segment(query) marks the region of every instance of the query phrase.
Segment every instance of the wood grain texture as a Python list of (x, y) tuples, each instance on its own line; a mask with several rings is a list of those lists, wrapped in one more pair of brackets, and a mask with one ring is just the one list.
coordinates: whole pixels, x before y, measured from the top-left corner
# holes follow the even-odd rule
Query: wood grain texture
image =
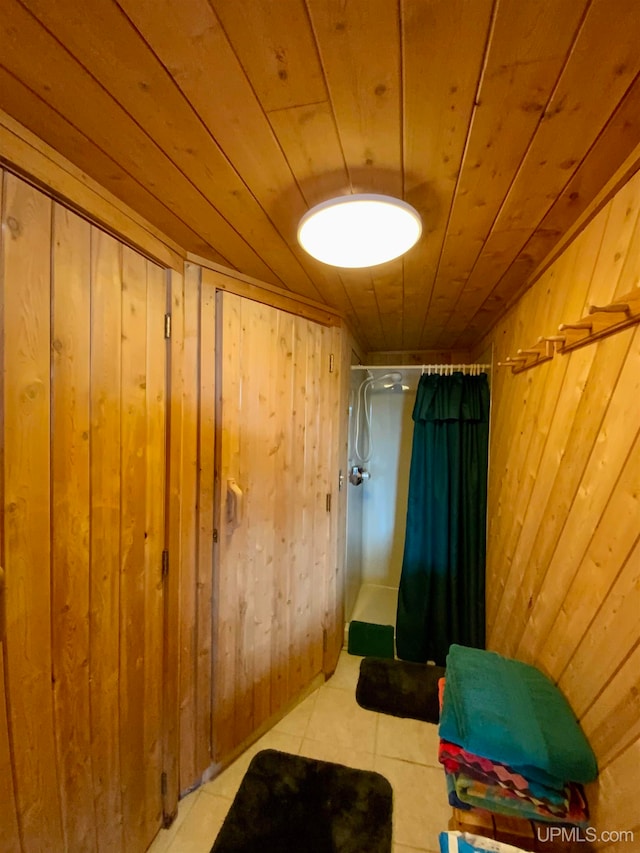
[[(253, 251), (260, 254), (266, 265), (262, 275), (269, 277), (271, 269), (278, 280), (309, 296), (318, 296), (318, 292), (286, 246), (278, 247), (282, 238), (262, 209), (168, 75), (112, 0), (96, 0), (92, 10), (92, 20), (74, 15), (72, 3), (65, 7), (65, 0), (54, 7), (36, 0), (27, 0), (28, 7), (38, 18), (83, 65), (91, 64), (95, 78), (113, 94), (137, 123), (146, 127), (152, 138), (162, 138), (169, 134), (173, 137), (169, 158), (180, 174), (193, 184), (192, 195), (211, 198), (215, 195), (227, 200), (224, 225), (228, 228), (228, 238), (238, 242), (238, 233), (248, 213), (252, 219), (252, 249), (247, 245), (247, 255)], [(111, 58), (118, 52), (132, 60), (130, 67), (114, 63)], [(209, 215), (223, 222), (214, 206)], [(157, 109), (158, 101), (165, 105), (167, 111)], [(139, 97), (143, 91), (148, 97)]]
[(163, 766), (167, 781), (163, 807), (165, 820), (171, 821), (176, 815), (180, 790), (181, 739), (180, 734), (180, 672), (182, 648), (180, 639), (180, 601), (182, 577), (182, 505), (183, 452), (184, 362), (184, 275), (170, 272), (168, 284), (168, 303), (172, 319), (172, 333), (169, 360), (167, 396), (169, 401), (168, 412), (167, 468), (168, 490), (167, 514), (165, 520), (165, 534), (170, 560), (170, 570), (165, 582), (163, 654), (164, 687), (163, 698)]
[[(527, 287), (537, 267), (562, 243), (565, 232), (579, 232), (616, 189), (615, 185), (639, 167), (638, 122), (640, 21), (634, 0), (420, 0), (292, 0), (275, 4), (266, 0), (95, 1), (90, 16), (76, 16), (73, 1), (6, 0), (0, 34), (0, 106), (147, 220), (135, 238), (151, 246), (146, 230), (165, 242), (281, 288), (331, 306), (344, 316), (366, 350), (472, 347)], [(347, 274), (307, 257), (295, 238), (300, 217), (313, 204), (351, 192), (387, 192), (413, 204), (423, 219), (423, 236), (402, 262)], [(5, 162), (24, 161), (25, 147), (0, 131), (0, 157)], [(46, 176), (46, 165), (27, 155), (27, 169)], [(116, 220), (102, 209), (111, 229)]]
[(50, 301), (51, 201), (10, 174), (4, 180), (2, 277), (4, 330), (4, 399), (3, 403), (4, 485), (4, 567), (6, 574), (6, 683), (12, 742), (29, 746), (12, 750), (20, 833), (24, 847), (53, 851), (65, 848), (59, 784), (51, 785), (51, 771), (57, 779), (56, 747), (51, 686), (52, 661), (50, 584), (51, 580), (50, 451)]
[(4, 663), (4, 645), (2, 643), (0, 659), (0, 803), (0, 820), (3, 831), (0, 837), (0, 852), (5, 853), (15, 853), (22, 850), (18, 824), (16, 794), (15, 796), (13, 770), (11, 762), (11, 749), (9, 741)]
[(212, 613), (214, 525), (215, 395), (215, 343), (216, 339), (215, 286), (208, 278), (208, 271), (202, 270), (200, 308), (199, 419), (198, 442), (198, 551), (197, 586), (198, 603), (197, 618), (197, 700), (196, 705), (198, 740), (198, 766), (208, 767), (212, 760), (212, 754), (210, 734), (212, 677)]
[[(635, 50), (635, 36), (630, 33), (637, 24), (637, 6), (631, 1), (622, 0), (616, 6), (616, 16), (612, 17), (607, 2), (595, 2), (590, 5), (543, 116), (475, 267), (467, 281), (464, 294), (457, 306), (457, 320), (447, 328), (453, 341), (458, 341), (460, 332), (487, 299), (498, 294), (488, 292), (484, 284), (489, 281), (499, 281), (516, 259), (526, 260), (523, 250), (529, 237), (529, 222), (541, 222), (583, 159), (591, 160), (589, 171), (595, 168), (593, 159), (589, 156), (591, 147), (610, 120), (615, 108), (623, 99), (640, 70), (640, 61)], [(575, 81), (583, 80), (597, 50), (600, 55), (598, 92), (586, 99)], [(607, 42), (617, 44), (615, 57), (598, 47), (605, 33)], [(549, 140), (561, 136), (562, 143), (550, 149)], [(526, 278), (531, 268), (522, 271), (519, 276)]]
[(185, 269), (184, 288), (184, 329), (182, 363), (183, 390), (182, 433), (182, 482), (181, 486), (180, 581), (179, 617), (180, 671), (179, 698), (180, 706), (180, 783), (183, 790), (192, 785), (206, 768), (197, 764), (198, 745), (196, 703), (197, 699), (196, 663), (197, 631), (197, 442), (199, 398), (199, 374), (200, 270), (191, 264)]
[(161, 825), (163, 650), (164, 605), (160, 563), (165, 531), (165, 466), (166, 346), (163, 334), (166, 288), (164, 271), (12, 174), (4, 181), (2, 263), (3, 423), (2, 488), (5, 506), (2, 558), (8, 569), (8, 629), (3, 650), (3, 732), (0, 755), (9, 776), (2, 786), (9, 810), (2, 844), (19, 835), (18, 850), (144, 851)]
[[(458, 0), (448, 4), (402, 2), (403, 46), (403, 146), (406, 200), (417, 208), (422, 215), (424, 237), (405, 258), (405, 307), (402, 344), (389, 344), (387, 348), (411, 349), (432, 344), (432, 340), (422, 341), (434, 336), (434, 327), (439, 330), (438, 307), (433, 301), (433, 290), (442, 245), (446, 235), (451, 205), (455, 196), (459, 170), (467, 138), (491, 21), (492, 3)], [(439, 79), (443, 82), (431, 93), (433, 79)], [(427, 33), (428, 49), (424, 48)]]
[[(227, 292), (218, 295), (219, 408), (217, 418), (220, 526), (214, 586), (214, 754), (217, 762), (224, 762), (236, 748), (301, 693), (323, 669), (323, 628), (331, 632), (331, 649), (336, 648), (335, 631), (342, 635), (342, 625), (328, 624), (327, 609), (337, 610), (334, 590), (337, 531), (333, 529), (327, 505), (337, 457), (332, 421), (337, 412), (337, 374), (329, 373), (329, 355), (342, 333), (338, 328), (324, 326)], [(234, 480), (243, 492), (241, 517), (234, 519), (229, 480)]]
[[(493, 225), (505, 195), (511, 185), (536, 131), (569, 51), (587, 4), (578, 2), (560, 6), (552, 0), (546, 3), (510, 1), (501, 3), (491, 34), (473, 113), (471, 126), (434, 287), (433, 299), (439, 304), (439, 313), (451, 320), (457, 303)], [(432, 340), (446, 346), (452, 337), (446, 319), (438, 335)]]
[[(148, 186), (152, 186), (160, 179), (170, 191), (171, 200), (164, 200), (184, 221), (203, 235), (206, 242), (216, 242), (213, 233), (217, 230), (228, 248), (224, 256), (232, 266), (242, 256), (253, 269), (251, 273), (278, 282), (267, 266), (217, 211), (194, 187), (180, 170), (127, 115), (123, 107), (109, 96), (94, 78), (82, 72), (81, 64), (17, 2), (9, 0), (3, 15), (5, 24), (0, 33), (3, 54), (22, 81), (52, 107), (82, 128), (102, 150), (113, 151), (114, 128), (118, 128), (118, 137), (124, 145), (120, 150), (119, 163)], [(28, 57), (21, 48), (23, 38), (28, 39), (34, 53)], [(69, 88), (68, 81), (75, 78), (78, 83)], [(180, 187), (189, 198), (181, 197)], [(237, 259), (233, 256), (237, 247), (239, 254)], [(97, 56), (105, 58), (101, 49)], [(108, 63), (113, 69), (114, 63), (109, 59)], [(16, 33), (22, 34), (17, 41)]]
[(90, 316), (91, 236), (89, 224), (59, 205), (55, 205), (53, 221), (52, 290), (52, 486), (52, 592), (53, 693), (55, 709), (57, 754), (62, 802), (65, 843), (69, 849), (96, 849), (97, 830), (92, 791), (91, 719), (90, 710), (90, 673), (88, 665), (90, 591), (90, 516), (91, 498), (90, 469)]
[(119, 679), (120, 667), (120, 564), (121, 462), (120, 437), (121, 411), (120, 385), (122, 324), (121, 313), (121, 246), (114, 240), (93, 228), (92, 232), (91, 329), (91, 483), (92, 493), (91, 516), (90, 660), (93, 788), (100, 850), (121, 850), (124, 844), (121, 788)]
[(121, 486), (120, 515), (120, 657), (119, 708), (121, 729), (119, 742), (124, 836), (135, 847), (141, 845), (144, 828), (144, 774), (139, 773), (145, 762), (144, 737), (139, 736), (144, 732), (145, 624), (145, 514), (139, 511), (146, 503), (146, 369), (146, 311), (147, 291), (146, 264), (144, 259), (124, 248), (122, 260), (122, 318), (120, 444)]
[(167, 389), (167, 356), (169, 343), (164, 339), (164, 316), (167, 309), (167, 271), (147, 261), (146, 266), (147, 289), (146, 314), (146, 437), (145, 446), (146, 466), (145, 477), (144, 594), (143, 611), (145, 616), (144, 657), (143, 742), (145, 775), (144, 790), (143, 844), (149, 844), (156, 834), (163, 821), (162, 790), (158, 780), (165, 769), (163, 761), (163, 692), (165, 675), (163, 652), (163, 643), (166, 630), (164, 603), (166, 579), (162, 577), (162, 553), (166, 544), (165, 525), (168, 497), (166, 473), (167, 469), (167, 440), (166, 429), (168, 394)]
[[(516, 376), (499, 371), (493, 381), (488, 556), (488, 634), (490, 647), (538, 665), (558, 683), (572, 705), (595, 750), (601, 773), (599, 783), (588, 790), (594, 827), (632, 829), (636, 820), (629, 771), (636, 759), (640, 734), (636, 722), (638, 635), (638, 530), (640, 526), (637, 401), (640, 366), (640, 337), (637, 328), (631, 328)], [(637, 176), (629, 181), (513, 308), (483, 345), (493, 342), (498, 361), (529, 335), (553, 333), (564, 316), (580, 316), (588, 304), (612, 301), (639, 275), (637, 253), (640, 182)], [(599, 842), (597, 849), (615, 849)]]

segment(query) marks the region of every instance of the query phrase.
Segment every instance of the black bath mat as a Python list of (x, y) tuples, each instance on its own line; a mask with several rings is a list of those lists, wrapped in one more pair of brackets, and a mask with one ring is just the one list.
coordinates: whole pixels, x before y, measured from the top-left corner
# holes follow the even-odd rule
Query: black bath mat
[(359, 678), (356, 689), (356, 699), (359, 705), (366, 709), (400, 717), (409, 718), (435, 723), (439, 722), (438, 680), (444, 676), (446, 670), (440, 666), (369, 657), (361, 661)]
[(348, 653), (353, 655), (366, 656), (373, 656), (381, 658), (393, 658), (395, 653), (394, 636), (395, 631), (393, 625), (383, 625), (358, 621), (351, 621), (349, 625), (348, 642)]
[(353, 769), (337, 764), (307, 758), (273, 750), (263, 750), (253, 758), (210, 853), (291, 853), (298, 850), (307, 853), (392, 853), (392, 790), (389, 782), (378, 773)]

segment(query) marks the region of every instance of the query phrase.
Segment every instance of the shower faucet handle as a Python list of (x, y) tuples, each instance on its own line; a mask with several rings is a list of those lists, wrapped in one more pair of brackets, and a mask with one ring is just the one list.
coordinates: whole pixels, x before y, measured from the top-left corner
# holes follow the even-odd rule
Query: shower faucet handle
[(364, 480), (368, 480), (371, 474), (360, 466), (352, 466), (349, 475), (349, 482), (354, 485), (360, 485)]

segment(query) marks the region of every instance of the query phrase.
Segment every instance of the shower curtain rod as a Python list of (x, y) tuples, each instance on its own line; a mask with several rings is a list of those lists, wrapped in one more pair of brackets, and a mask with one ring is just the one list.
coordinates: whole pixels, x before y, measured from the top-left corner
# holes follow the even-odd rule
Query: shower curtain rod
[(453, 372), (460, 372), (471, 371), (478, 372), (491, 370), (491, 364), (453, 364), (393, 365), (351, 365), (351, 370), (383, 370), (387, 371), (400, 370), (421, 370), (422, 373)]

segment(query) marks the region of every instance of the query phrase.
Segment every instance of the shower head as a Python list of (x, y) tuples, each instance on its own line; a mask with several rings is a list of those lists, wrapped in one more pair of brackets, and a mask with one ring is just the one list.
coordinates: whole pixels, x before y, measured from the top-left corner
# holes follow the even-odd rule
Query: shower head
[(399, 372), (391, 372), (378, 376), (370, 376), (364, 381), (368, 383), (373, 383), (383, 381), (394, 383), (400, 382), (402, 378), (402, 374)]

